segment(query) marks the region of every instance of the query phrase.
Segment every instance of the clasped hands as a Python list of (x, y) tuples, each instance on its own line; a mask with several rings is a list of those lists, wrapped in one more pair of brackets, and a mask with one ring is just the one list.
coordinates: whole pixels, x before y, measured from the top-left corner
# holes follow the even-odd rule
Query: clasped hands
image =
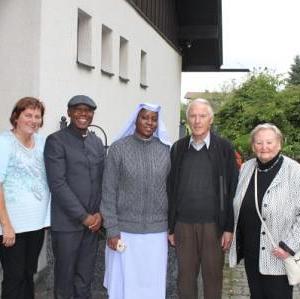
[(99, 213), (92, 214), (88, 214), (88, 215), (83, 222), (83, 225), (87, 227), (87, 228), (93, 232), (97, 232), (101, 228), (102, 222), (102, 217), (100, 213), (98, 212)]

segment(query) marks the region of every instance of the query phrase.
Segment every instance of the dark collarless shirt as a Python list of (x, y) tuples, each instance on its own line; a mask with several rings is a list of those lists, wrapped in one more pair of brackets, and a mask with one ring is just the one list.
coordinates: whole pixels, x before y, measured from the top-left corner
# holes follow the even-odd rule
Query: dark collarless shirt
[(51, 212), (51, 229), (57, 231), (75, 231), (83, 229), (82, 222), (88, 214), (92, 214), (99, 212), (101, 197), (102, 176), (103, 172), (105, 153), (103, 145), (100, 139), (94, 133), (88, 133), (84, 138), (79, 131), (71, 125), (66, 128), (52, 134), (47, 138), (44, 153), (47, 177), (50, 190), (52, 195)]

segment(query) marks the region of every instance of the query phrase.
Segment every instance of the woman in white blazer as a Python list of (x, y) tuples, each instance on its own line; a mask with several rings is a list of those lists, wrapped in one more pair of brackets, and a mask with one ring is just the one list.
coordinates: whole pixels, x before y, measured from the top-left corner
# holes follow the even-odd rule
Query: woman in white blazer
[[(288, 283), (283, 261), (287, 257), (300, 249), (300, 164), (293, 160), (281, 154), (281, 150), (283, 138), (279, 129), (273, 124), (265, 123), (255, 127), (251, 133), (251, 146), (256, 157), (246, 162), (241, 169), (238, 186), (234, 200), (234, 213), (235, 217), (234, 236), (229, 255), (229, 263), (233, 268), (243, 257), (249, 286), (252, 299), (292, 299), (292, 288)], [(254, 172), (257, 167), (257, 189), (258, 203), (261, 214), (269, 230), (278, 246), (274, 248), (271, 243), (257, 214), (255, 206)]]

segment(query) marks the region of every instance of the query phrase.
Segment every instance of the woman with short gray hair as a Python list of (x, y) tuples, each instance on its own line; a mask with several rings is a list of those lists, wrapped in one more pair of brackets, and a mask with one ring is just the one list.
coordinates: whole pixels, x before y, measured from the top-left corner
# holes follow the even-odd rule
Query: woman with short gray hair
[[(292, 299), (292, 287), (288, 282), (283, 260), (300, 249), (300, 165), (295, 161), (281, 154), (283, 139), (282, 133), (274, 124), (264, 123), (255, 127), (250, 134), (251, 147), (256, 157), (246, 162), (241, 169), (238, 186), (234, 200), (234, 213), (235, 219), (234, 236), (229, 256), (230, 266), (235, 266), (243, 257), (249, 286), (252, 299)], [(261, 216), (277, 245), (273, 246), (260, 219), (256, 209), (255, 198), (257, 198), (258, 206)]]

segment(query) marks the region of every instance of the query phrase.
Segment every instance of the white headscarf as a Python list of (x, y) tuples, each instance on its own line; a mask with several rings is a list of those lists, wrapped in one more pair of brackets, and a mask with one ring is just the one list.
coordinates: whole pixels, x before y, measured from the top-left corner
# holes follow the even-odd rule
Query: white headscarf
[(171, 143), (169, 138), (167, 132), (166, 128), (161, 118), (161, 114), (160, 111), (161, 107), (159, 105), (147, 103), (142, 103), (137, 106), (137, 107), (135, 111), (131, 116), (129, 120), (125, 126), (115, 140), (118, 140), (124, 137), (131, 135), (133, 135), (136, 129), (136, 122), (139, 112), (143, 109), (158, 113), (158, 125), (156, 130), (153, 135), (158, 138), (159, 138), (161, 142), (171, 147)]

